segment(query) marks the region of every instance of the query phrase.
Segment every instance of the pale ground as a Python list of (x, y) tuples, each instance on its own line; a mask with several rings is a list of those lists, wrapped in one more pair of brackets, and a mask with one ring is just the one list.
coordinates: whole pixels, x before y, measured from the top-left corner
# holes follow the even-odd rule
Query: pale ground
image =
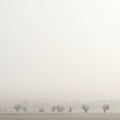
[(33, 114), (29, 115), (28, 113), (28, 115), (10, 114), (7, 115), (3, 114), (0, 115), (0, 120), (120, 120), (120, 114), (105, 114), (107, 115), (99, 114), (86, 114), (88, 115), (81, 114), (77, 114), (71, 113), (73, 114), (35, 114), (31, 115)]

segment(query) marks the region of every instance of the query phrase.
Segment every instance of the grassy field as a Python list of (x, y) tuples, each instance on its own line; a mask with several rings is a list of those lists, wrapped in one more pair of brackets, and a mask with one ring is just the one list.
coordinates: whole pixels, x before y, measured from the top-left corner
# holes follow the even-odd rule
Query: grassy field
[(1, 114), (0, 116), (0, 120), (120, 120), (120, 114), (105, 114), (107, 115), (101, 114), (86, 114), (88, 115), (82, 114), (24, 114), (26, 115), (22, 114)]

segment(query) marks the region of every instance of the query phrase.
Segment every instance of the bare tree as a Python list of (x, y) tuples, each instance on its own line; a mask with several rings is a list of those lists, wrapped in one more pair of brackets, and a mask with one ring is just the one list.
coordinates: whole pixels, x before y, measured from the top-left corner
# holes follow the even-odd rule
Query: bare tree
[(87, 113), (89, 109), (89, 106), (84, 104), (83, 106), (82, 104), (82, 108), (85, 113)]
[(0, 108), (0, 112), (2, 112), (2, 108)]
[(44, 108), (42, 106), (40, 109), (39, 107), (39, 112), (44, 112)]
[(57, 111), (59, 112), (63, 112), (65, 109), (65, 107), (61, 105), (57, 105), (59, 106), (56, 106)]
[(69, 107), (69, 112), (72, 112), (73, 111), (73, 107)]
[(57, 108), (55, 105), (52, 105), (51, 110), (53, 112), (55, 112)]
[(22, 107), (22, 105), (20, 104), (15, 104), (14, 108), (18, 113), (19, 111)]
[(26, 106), (23, 106), (22, 108), (24, 112), (28, 112), (26, 111), (28, 110)]
[(102, 106), (104, 113), (106, 113), (106, 111), (110, 109), (110, 105), (109, 104), (105, 104), (104, 106), (103, 104), (103, 108)]

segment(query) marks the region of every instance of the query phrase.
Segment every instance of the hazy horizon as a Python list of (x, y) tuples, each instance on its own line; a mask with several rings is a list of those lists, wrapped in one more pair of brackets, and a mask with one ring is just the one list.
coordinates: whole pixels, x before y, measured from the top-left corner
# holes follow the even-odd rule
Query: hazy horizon
[(120, 39), (120, 6), (119, 8), (120, 1), (116, 0), (110, 0), (112, 1), (104, 0), (91, 0), (93, 1), (85, 0), (19, 0), (0, 0), (0, 71), (0, 99), (37, 99), (41, 98), (46, 99), (56, 99), (75, 100), (79, 99), (84, 100), (120, 100)]

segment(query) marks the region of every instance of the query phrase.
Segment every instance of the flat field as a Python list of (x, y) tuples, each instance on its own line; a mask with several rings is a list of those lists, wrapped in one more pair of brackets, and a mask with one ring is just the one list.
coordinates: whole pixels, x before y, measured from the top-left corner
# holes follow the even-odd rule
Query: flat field
[(45, 113), (47, 114), (0, 114), (0, 120), (120, 120), (120, 114), (105, 114), (107, 115), (101, 114), (85, 114), (87, 115), (83, 114), (73, 114), (75, 113), (69, 114), (49, 114)]

